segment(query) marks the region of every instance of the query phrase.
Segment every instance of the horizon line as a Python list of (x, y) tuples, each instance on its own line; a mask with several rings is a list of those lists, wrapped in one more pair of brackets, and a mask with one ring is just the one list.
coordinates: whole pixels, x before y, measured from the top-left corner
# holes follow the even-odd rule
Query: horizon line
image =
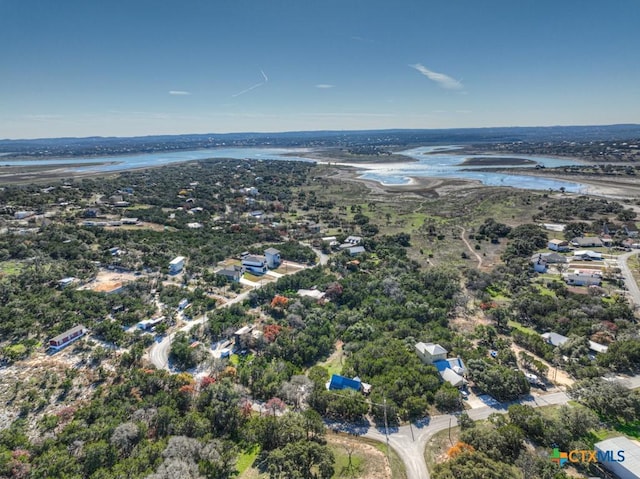
[(640, 127), (640, 123), (613, 123), (609, 124), (577, 124), (533, 125), (493, 126), (471, 127), (433, 128), (397, 128), (365, 129), (332, 129), (265, 131), (240, 131), (220, 133), (221, 132), (155, 134), (126, 136), (110, 135), (104, 136), (100, 135), (80, 136), (43, 137), (21, 138), (0, 138), (0, 142), (36, 141), (72, 139), (76, 140), (101, 139), (105, 140), (168, 137), (197, 136), (204, 136), (208, 135), (219, 136), (242, 135), (281, 135), (307, 133), (350, 133), (373, 132), (444, 131), (478, 130), (499, 129), (528, 129), (579, 128), (593, 128), (598, 127), (605, 128), (629, 126), (630, 127)]

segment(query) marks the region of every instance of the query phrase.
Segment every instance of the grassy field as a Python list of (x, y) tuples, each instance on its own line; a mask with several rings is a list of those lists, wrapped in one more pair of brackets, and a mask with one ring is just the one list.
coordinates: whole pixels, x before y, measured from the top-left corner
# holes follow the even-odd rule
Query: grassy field
[[(366, 438), (350, 436), (343, 434), (328, 434), (326, 437), (327, 443), (334, 455), (334, 474), (331, 479), (340, 479), (344, 478), (355, 479), (385, 479), (389, 477), (380, 472), (385, 470), (387, 450), (386, 445)], [(254, 464), (259, 452), (259, 448), (255, 447), (241, 453), (237, 465), (239, 479), (267, 479), (270, 475), (261, 472)], [(406, 473), (402, 462), (395, 452), (391, 448), (389, 456), (391, 464), (391, 479), (406, 479)], [(351, 466), (349, 466), (349, 453), (351, 453)]]
[(512, 320), (508, 320), (508, 326), (511, 328), (519, 331), (526, 334), (530, 334), (537, 335), (538, 333), (532, 329)]
[(343, 366), (344, 354), (342, 348), (342, 344), (339, 340), (335, 347), (335, 351), (331, 354), (327, 360), (318, 365), (327, 369), (330, 376), (334, 374), (341, 374)]
[(20, 273), (24, 267), (24, 264), (18, 261), (5, 261), (0, 263), (0, 276), (4, 275), (9, 276), (16, 275)]
[(391, 448), (388, 449), (386, 444), (364, 438), (359, 439), (365, 443), (372, 445), (377, 449), (385, 454), (389, 454), (391, 470), (392, 472), (392, 479), (406, 479), (407, 477), (405, 468), (404, 464), (400, 458), (395, 451)]
[(258, 445), (254, 445), (249, 449), (241, 453), (238, 458), (236, 466), (238, 473), (240, 477), (246, 470), (252, 466), (260, 451), (260, 447)]
[(452, 427), (450, 433), (448, 429), (435, 434), (428, 442), (424, 452), (424, 455), (428, 470), (432, 472), (436, 464), (446, 459), (446, 454), (449, 448), (458, 441), (460, 433), (460, 427)]

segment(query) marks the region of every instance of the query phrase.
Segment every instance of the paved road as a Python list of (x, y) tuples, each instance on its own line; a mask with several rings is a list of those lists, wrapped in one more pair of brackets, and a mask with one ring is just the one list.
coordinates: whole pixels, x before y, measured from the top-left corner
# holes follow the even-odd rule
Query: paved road
[[(170, 370), (168, 363), (169, 354), (172, 341), (178, 331), (189, 331), (194, 325), (201, 324), (206, 320), (206, 314), (186, 324), (177, 331), (170, 334), (165, 336), (161, 342), (152, 345), (148, 353), (149, 360), (159, 369), (163, 369)], [(233, 304), (240, 302), (247, 298), (251, 290), (241, 294), (224, 304), (220, 307), (228, 307)], [(326, 265), (330, 257), (324, 254), (318, 249), (312, 248), (318, 258), (319, 264)], [(255, 289), (259, 288), (263, 286), (263, 282), (257, 283), (258, 282), (243, 281)], [(284, 275), (278, 273), (268, 272), (272, 277), (280, 277)]]
[(636, 307), (640, 307), (640, 290), (627, 263), (627, 261), (632, 255), (636, 255), (640, 253), (640, 249), (632, 252), (622, 254), (618, 258), (618, 264), (621, 270), (622, 275), (625, 277), (625, 283), (632, 301), (636, 306)]
[[(204, 323), (206, 320), (206, 314), (189, 322), (175, 332), (165, 336), (161, 342), (153, 344), (149, 351), (149, 360), (159, 369), (163, 369), (170, 370), (168, 363), (168, 360), (171, 344), (175, 335), (178, 331), (188, 331), (195, 325)], [(247, 298), (247, 297), (251, 291), (247, 291), (230, 300), (220, 307), (228, 307), (234, 304), (242, 301)]]
[[(433, 416), (424, 424), (402, 426), (389, 431), (388, 440), (389, 444), (398, 454), (405, 465), (408, 479), (429, 479), (430, 475), (424, 459), (424, 452), (429, 439), (436, 433), (457, 425), (457, 417), (453, 415)], [(563, 392), (556, 392), (543, 395), (532, 396), (531, 399), (520, 401), (519, 404), (526, 404), (536, 407), (567, 404), (569, 397)], [(466, 411), (473, 420), (486, 419), (491, 413), (507, 413), (508, 403), (494, 407), (486, 406)], [(384, 428), (380, 429), (371, 427), (361, 435), (385, 443), (387, 439)]]

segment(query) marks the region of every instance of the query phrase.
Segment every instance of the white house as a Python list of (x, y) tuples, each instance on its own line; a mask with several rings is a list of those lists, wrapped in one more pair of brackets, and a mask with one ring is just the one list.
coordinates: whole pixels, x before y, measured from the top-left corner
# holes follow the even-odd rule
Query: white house
[(580, 259), (588, 261), (598, 261), (602, 260), (602, 253), (596, 252), (589, 250), (575, 250), (573, 257), (575, 259)]
[(548, 332), (541, 335), (542, 338), (549, 344), (556, 347), (561, 345), (567, 342), (569, 338), (560, 334), (553, 332)]
[(553, 251), (569, 251), (570, 247), (568, 241), (557, 239), (551, 239), (548, 243), (548, 249), (552, 250)]
[(181, 256), (179, 256), (175, 258), (169, 263), (169, 274), (176, 274), (180, 273), (183, 269), (184, 267), (185, 257)]
[(269, 248), (264, 251), (267, 264), (270, 269), (275, 269), (281, 264), (281, 260), (280, 251), (274, 248)]
[(438, 344), (430, 343), (426, 343), (420, 342), (415, 345), (416, 351), (422, 362), (426, 364), (432, 364), (436, 361), (441, 360), (446, 360), (447, 350)]
[(538, 253), (539, 254), (534, 254), (531, 259), (531, 261), (533, 264), (534, 270), (539, 273), (545, 273), (547, 270), (547, 265), (548, 263), (546, 259), (542, 254)]
[(246, 271), (257, 274), (263, 274), (267, 272), (267, 261), (264, 256), (252, 255), (247, 255), (242, 258), (242, 265)]
[(565, 274), (563, 278), (567, 284), (575, 286), (599, 286), (602, 280), (601, 276), (596, 274), (582, 274)]

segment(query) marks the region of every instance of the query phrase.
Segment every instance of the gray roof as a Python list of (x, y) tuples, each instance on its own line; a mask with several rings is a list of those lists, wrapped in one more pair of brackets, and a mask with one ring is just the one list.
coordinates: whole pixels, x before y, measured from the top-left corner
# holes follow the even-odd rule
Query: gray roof
[(549, 332), (541, 335), (544, 339), (554, 346), (559, 346), (565, 343), (569, 338), (557, 333), (553, 332)]
[(465, 382), (464, 378), (451, 369), (446, 367), (440, 374), (443, 380), (449, 382), (452, 386), (457, 387), (462, 386)]
[(576, 244), (579, 245), (602, 245), (602, 240), (598, 237), (576, 237), (571, 240), (571, 242)]
[(280, 254), (280, 251), (274, 248), (269, 248), (265, 250), (265, 254), (275, 255)]
[(435, 356), (433, 355), (447, 354), (447, 350), (438, 344), (431, 343), (427, 343), (419, 342), (415, 346), (418, 351), (423, 352), (427, 351), (430, 355)]
[(630, 478), (640, 478), (640, 446), (636, 443), (623, 436), (618, 436), (599, 442), (594, 445), (595, 449), (601, 451), (613, 451), (613, 457), (617, 458), (618, 451), (624, 451), (624, 461), (620, 462), (611, 462), (605, 461), (601, 463), (604, 467), (615, 472), (619, 477)]

